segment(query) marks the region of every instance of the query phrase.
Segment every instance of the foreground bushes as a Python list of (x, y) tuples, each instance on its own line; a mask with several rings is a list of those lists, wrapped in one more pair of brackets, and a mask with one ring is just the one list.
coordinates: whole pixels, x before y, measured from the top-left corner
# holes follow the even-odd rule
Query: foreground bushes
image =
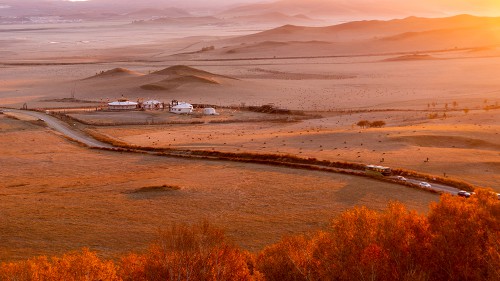
[(469, 199), (444, 195), (439, 203), (433, 204), (428, 217), (406, 210), (402, 204), (392, 202), (384, 213), (378, 213), (362, 207), (347, 211), (333, 221), (329, 229), (307, 237), (302, 236), (285, 238), (280, 242), (263, 250), (257, 258), (257, 268), (263, 273), (267, 280), (500, 280), (500, 203), (495, 195), (487, 191), (477, 191), (477, 195)]
[(0, 268), (0, 280), (20, 280), (63, 280), (68, 281), (91, 280), (121, 280), (117, 274), (117, 268), (112, 261), (104, 261), (98, 258), (95, 253), (91, 252), (87, 249), (84, 249), (80, 252), (74, 252), (67, 254), (60, 258), (55, 258), (49, 259), (45, 257), (40, 257), (17, 263), (2, 264)]
[(227, 242), (222, 230), (213, 227), (206, 223), (191, 226), (183, 225), (174, 225), (169, 230), (162, 233), (145, 254), (131, 254), (123, 257), (117, 262), (100, 260), (95, 254), (86, 249), (65, 255), (61, 258), (53, 258), (49, 260), (45, 257), (34, 258), (27, 261), (7, 264), (1, 264), (0, 269), (0, 280), (27, 280), (59, 280), (63, 281), (82, 280), (128, 280), (132, 281), (153, 280), (256, 280), (258, 273), (251, 275), (252, 261), (252, 256)]
[(120, 275), (123, 279), (132, 281), (141, 280), (250, 280), (250, 274), (245, 255), (242, 251), (226, 242), (226, 239), (222, 231), (211, 226), (206, 222), (200, 225), (191, 226), (181, 225), (174, 226), (169, 230), (161, 234), (159, 239), (152, 245), (147, 253), (143, 255), (132, 254), (121, 259), (120, 264)]
[(385, 212), (376, 212), (363, 207), (348, 210), (333, 221), (328, 229), (311, 234), (286, 237), (279, 242), (266, 248), (254, 257), (229, 243), (221, 230), (204, 223), (192, 226), (177, 225), (162, 233), (145, 254), (131, 254), (123, 257), (117, 262), (100, 260), (93, 252), (85, 250), (50, 259), (42, 257), (0, 266), (0, 280), (423, 280), (500, 280), (500, 201), (489, 191), (479, 190), (476, 195), (468, 199), (443, 195), (439, 203), (432, 204), (428, 216), (409, 211), (400, 203), (390, 203)]

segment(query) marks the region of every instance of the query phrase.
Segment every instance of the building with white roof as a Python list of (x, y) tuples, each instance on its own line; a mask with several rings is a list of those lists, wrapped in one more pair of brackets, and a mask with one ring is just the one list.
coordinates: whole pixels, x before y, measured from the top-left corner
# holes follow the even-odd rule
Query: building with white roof
[(126, 99), (119, 99), (119, 100), (114, 102), (108, 103), (108, 109), (111, 110), (119, 111), (128, 110), (134, 110), (138, 108), (138, 103), (136, 102), (132, 102)]
[(203, 114), (206, 115), (219, 115), (214, 108), (208, 107), (209, 108), (204, 108), (203, 110)]
[(157, 110), (164, 109), (164, 103), (157, 100), (149, 100), (142, 103), (142, 108), (148, 110)]
[(190, 104), (185, 102), (179, 102), (175, 100), (171, 102), (170, 110), (168, 110), (172, 113), (179, 114), (191, 114), (193, 111), (193, 105)]

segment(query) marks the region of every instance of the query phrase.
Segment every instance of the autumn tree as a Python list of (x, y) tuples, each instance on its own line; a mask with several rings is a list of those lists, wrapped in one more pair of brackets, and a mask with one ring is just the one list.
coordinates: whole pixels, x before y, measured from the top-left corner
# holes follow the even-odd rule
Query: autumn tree
[(468, 199), (459, 198), (448, 195), (442, 196), (440, 202), (431, 206), (429, 221), (433, 237), (431, 250), (432, 262), (430, 269), (435, 280), (500, 280), (500, 254), (499, 250), (500, 240), (500, 202), (493, 192), (486, 190), (476, 190), (477, 194)]
[(265, 249), (260, 255), (257, 263), (259, 271), (263, 273), (267, 280), (416, 280), (427, 277), (422, 261), (430, 246), (431, 237), (428, 231), (429, 227), (425, 217), (414, 212), (409, 212), (400, 204), (394, 203), (389, 205), (387, 211), (381, 214), (363, 207), (347, 211), (333, 221), (330, 230), (320, 232), (308, 239), (303, 236), (285, 238), (281, 242)]
[(251, 278), (244, 254), (241, 250), (229, 243), (226, 239), (223, 231), (206, 222), (196, 225), (175, 225), (160, 234), (158, 239), (151, 246), (147, 253), (143, 255), (130, 255), (121, 259), (121, 275), (124, 280), (250, 280)]
[(433, 204), (428, 217), (408, 210), (400, 203), (391, 203), (383, 213), (370, 210), (364, 207), (348, 210), (332, 221), (332, 225), (328, 230), (318, 232), (309, 238), (303, 236), (286, 238), (274, 245), (267, 247), (259, 256), (257, 266), (267, 280), (447, 280), (500, 280), (500, 202), (492, 191), (476, 190), (477, 194), (468, 199), (444, 194), (439, 203)]
[(132, 280), (136, 281), (157, 280), (292, 280), (296, 281), (319, 280), (409, 280), (432, 281), (448, 280), (493, 281), (500, 280), (500, 200), (492, 190), (476, 189), (474, 195), (467, 199), (456, 196), (443, 195), (439, 202), (432, 204), (428, 216), (408, 210), (400, 203), (390, 203), (384, 212), (378, 212), (362, 206), (348, 210), (333, 220), (327, 229), (306, 235), (286, 237), (276, 244), (268, 246), (256, 256), (241, 250), (229, 242), (222, 231), (206, 222), (194, 225), (175, 225), (162, 232), (158, 238), (144, 254), (131, 254), (123, 257), (116, 263), (100, 259), (95, 253), (85, 249), (56, 258), (39, 257), (20, 262), (0, 264), (0, 281), (35, 280)]
[(384, 213), (379, 213), (363, 207), (348, 211), (332, 222), (332, 228), (329, 235), (323, 235), (318, 245), (316, 255), (324, 266), (320, 267), (319, 277), (324, 280), (402, 280), (425, 276), (421, 263), (421, 253), (426, 252), (430, 244), (430, 237), (427, 231), (428, 226), (424, 217), (413, 212), (408, 212), (402, 204), (392, 202)]
[(84, 248), (81, 252), (72, 252), (64, 255), (60, 258), (56, 257), (50, 259), (44, 256), (35, 258), (20, 262), (4, 264), (0, 265), (0, 280), (5, 281), (31, 280), (36, 281), (41, 281), (62, 280), (69, 281), (92, 280), (100, 280), (115, 281), (122, 280), (117, 276), (116, 267), (113, 261), (104, 261), (99, 258), (96, 253)]
[(278, 243), (267, 247), (260, 253), (257, 259), (257, 264), (258, 271), (262, 273), (267, 281), (292, 280), (299, 281), (316, 280), (314, 272), (316, 268), (315, 264), (315, 260), (312, 255), (316, 245), (308, 238), (302, 235), (297, 236), (285, 237)]

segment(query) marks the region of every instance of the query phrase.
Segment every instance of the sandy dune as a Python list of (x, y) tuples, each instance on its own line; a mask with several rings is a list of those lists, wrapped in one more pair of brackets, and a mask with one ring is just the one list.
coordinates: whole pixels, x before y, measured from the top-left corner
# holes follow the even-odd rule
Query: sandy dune
[[(236, 80), (230, 77), (216, 74), (183, 65), (177, 65), (153, 72), (146, 77), (142, 77), (139, 79), (129, 79), (133, 77), (145, 76), (143, 74), (123, 68), (117, 68), (98, 74), (88, 79), (94, 79), (99, 78), (101, 81), (110, 82), (103, 79), (120, 79), (120, 83), (128, 84), (132, 87), (139, 87), (144, 90), (151, 90), (156, 91), (177, 89), (182, 86), (189, 85), (202, 85), (207, 84), (218, 85), (222, 84), (227, 80)], [(155, 81), (152, 83), (139, 85), (141, 81)], [(132, 82), (137, 84), (132, 86)]]
[(144, 74), (138, 72), (129, 70), (124, 68), (116, 68), (106, 71), (104, 71), (93, 76), (85, 79), (96, 79), (115, 78), (129, 77), (140, 76)]
[(205, 78), (197, 76), (189, 75), (185, 75), (187, 76), (182, 76), (174, 78), (168, 78), (152, 84), (142, 85), (141, 88), (145, 90), (172, 90), (188, 84), (202, 84), (200, 85), (208, 84), (219, 85), (218, 82), (209, 78)]
[(404, 61), (423, 60), (430, 60), (437, 59), (437, 58), (430, 55), (421, 55), (415, 54), (417, 55), (406, 55), (394, 57), (382, 60), (385, 61), (389, 62)]
[(183, 65), (176, 65), (157, 71), (156, 71), (151, 74), (160, 75), (165, 75), (170, 77), (187, 76), (194, 76), (207, 79), (234, 79), (234, 78), (226, 76), (216, 74), (206, 71)]

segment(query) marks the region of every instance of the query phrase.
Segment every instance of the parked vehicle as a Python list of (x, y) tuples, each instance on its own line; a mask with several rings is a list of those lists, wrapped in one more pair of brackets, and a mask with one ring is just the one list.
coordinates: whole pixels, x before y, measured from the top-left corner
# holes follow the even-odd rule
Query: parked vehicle
[(469, 192), (461, 190), (462, 191), (460, 191), (456, 194), (461, 197), (468, 198), (472, 195), (469, 193)]
[(391, 169), (392, 168), (382, 166), (372, 165), (368, 165), (365, 167), (365, 171), (367, 175), (376, 176), (390, 176), (392, 172)]
[(430, 184), (426, 182), (420, 182), (419, 185), (423, 187), (430, 188), (432, 187), (431, 184)]

